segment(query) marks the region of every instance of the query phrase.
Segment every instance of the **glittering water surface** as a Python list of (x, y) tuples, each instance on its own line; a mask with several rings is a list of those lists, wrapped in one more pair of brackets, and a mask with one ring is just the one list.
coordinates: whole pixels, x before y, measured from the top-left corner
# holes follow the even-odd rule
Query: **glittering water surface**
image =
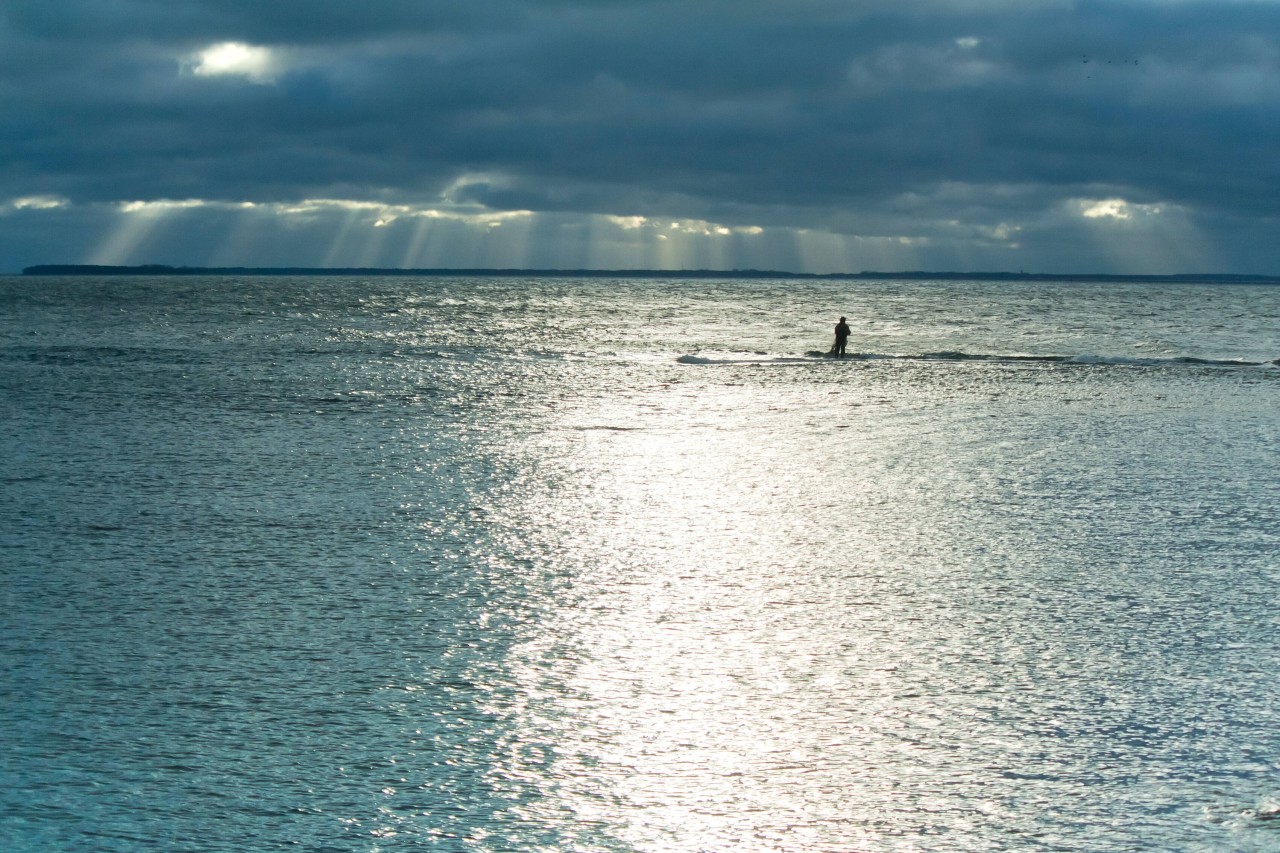
[[(16, 851), (142, 850), (1041, 851), (1280, 850), (1280, 366), (1280, 288), (990, 283), (227, 278), (0, 281), (1, 482), (0, 848)], [(851, 318), (853, 360), (820, 359), (838, 314)]]

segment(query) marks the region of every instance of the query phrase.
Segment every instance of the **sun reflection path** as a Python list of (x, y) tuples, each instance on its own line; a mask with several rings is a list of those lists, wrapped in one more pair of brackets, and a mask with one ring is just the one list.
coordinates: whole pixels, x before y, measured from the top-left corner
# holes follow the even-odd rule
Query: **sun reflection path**
[[(510, 444), (529, 485), (494, 511), (495, 529), (517, 542), (495, 578), (516, 590), (515, 604), (494, 617), (515, 627), (487, 713), (498, 725), (485, 781), (507, 806), (497, 825), (538, 833), (556, 850), (1003, 850), (1011, 838), (1031, 841), (1027, 849), (1085, 848), (1102, 831), (1111, 847), (1141, 847), (1148, 837), (1185, 838), (1206, 820), (1191, 814), (1206, 794), (1188, 732), (1217, 730), (1190, 698), (1205, 689), (1200, 674), (1162, 665), (1159, 656), (1200, 642), (1198, 619), (1188, 619), (1182, 592), (1160, 591), (1172, 573), (1196, 578), (1203, 569), (1175, 529), (1148, 531), (1147, 505), (1128, 512), (1116, 498), (1117, 488), (1145, 497), (1166, 463), (1127, 459), (1130, 426), (1110, 417), (1133, 404), (1123, 385), (1093, 414), (1063, 421), (1060, 388), (1038, 381), (1047, 377), (1090, 385), (1091, 374), (1030, 370), (995, 399), (992, 369), (892, 362), (836, 368), (814, 363), (800, 382), (779, 378), (785, 367), (721, 365), (641, 388), (632, 380), (567, 400), (558, 416)], [(1175, 487), (1160, 498), (1179, 508), (1184, 494)], [(1231, 740), (1209, 737), (1216, 756)], [(1119, 477), (1099, 462), (1130, 467)], [(1135, 558), (1153, 547), (1161, 559)]]
[(826, 473), (797, 467), (792, 448), (776, 448), (759, 440), (772, 425), (751, 424), (742, 413), (760, 409), (760, 399), (743, 405), (744, 389), (727, 388), (715, 399), (656, 398), (593, 412), (569, 428), (579, 434), (575, 461), (589, 485), (556, 525), (573, 536), (561, 546), (578, 567), (573, 587), (553, 616), (511, 653), (521, 695), (516, 733), (507, 744), (503, 775), (538, 785), (546, 797), (526, 807), (526, 819), (554, 820), (568, 809), (577, 825), (601, 827), (628, 849), (703, 850), (747, 842), (769, 849), (804, 849), (861, 834), (847, 822), (843, 803), (861, 787), (884, 784), (861, 761), (850, 760), (881, 736), (866, 729), (867, 711), (854, 709), (840, 693), (860, 664), (845, 600), (832, 580), (846, 564), (823, 549), (852, 552), (862, 548), (856, 524), (816, 534), (810, 512), (787, 512), (797, 504), (837, 506), (841, 496), (822, 486)]

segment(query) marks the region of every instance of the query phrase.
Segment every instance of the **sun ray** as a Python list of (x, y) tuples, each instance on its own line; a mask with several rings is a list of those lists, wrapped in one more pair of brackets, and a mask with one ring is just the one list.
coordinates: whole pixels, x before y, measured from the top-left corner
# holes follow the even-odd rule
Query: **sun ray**
[(1075, 199), (1067, 203), (1068, 210), (1074, 212), (1083, 227), (1083, 237), (1123, 273), (1155, 272), (1173, 273), (1190, 269), (1200, 269), (1215, 261), (1213, 249), (1193, 223), (1186, 208), (1170, 204), (1136, 204), (1121, 198)]
[(90, 255), (89, 264), (118, 265), (132, 261), (138, 249), (156, 230), (165, 220), (178, 211), (199, 204), (190, 202), (130, 202), (118, 206), (116, 223), (108, 235)]
[(361, 210), (353, 208), (347, 211), (341, 218), (324, 259), (322, 266), (331, 267), (342, 265), (342, 259), (348, 256), (352, 239), (352, 234), (358, 222), (364, 214)]

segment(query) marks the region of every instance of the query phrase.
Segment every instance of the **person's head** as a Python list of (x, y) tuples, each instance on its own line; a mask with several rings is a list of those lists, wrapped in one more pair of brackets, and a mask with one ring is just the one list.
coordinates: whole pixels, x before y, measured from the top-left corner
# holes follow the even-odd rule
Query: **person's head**
[(843, 316), (842, 315), (839, 319), (839, 321), (843, 323), (844, 322), (846, 321), (846, 318)]

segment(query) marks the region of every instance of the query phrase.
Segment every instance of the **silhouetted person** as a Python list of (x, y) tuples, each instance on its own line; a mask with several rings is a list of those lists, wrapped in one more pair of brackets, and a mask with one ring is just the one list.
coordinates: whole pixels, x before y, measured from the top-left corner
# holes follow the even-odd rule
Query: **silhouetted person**
[(847, 325), (845, 316), (841, 316), (838, 323), (835, 327), (835, 341), (832, 350), (832, 354), (837, 357), (841, 357), (845, 356), (847, 340), (850, 334), (850, 327)]

